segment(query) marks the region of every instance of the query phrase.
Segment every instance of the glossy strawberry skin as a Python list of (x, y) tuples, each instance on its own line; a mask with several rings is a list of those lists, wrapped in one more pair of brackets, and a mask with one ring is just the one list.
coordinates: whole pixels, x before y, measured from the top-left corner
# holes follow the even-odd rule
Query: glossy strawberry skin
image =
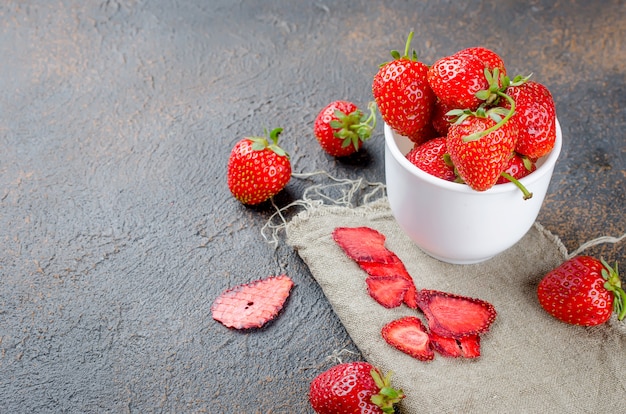
[[(516, 107), (514, 116), (520, 127), (518, 139), (515, 150), (519, 153), (534, 159), (538, 159), (551, 151), (555, 143), (556, 137), (556, 115), (555, 104), (549, 90), (542, 84), (532, 81), (527, 81), (521, 85), (508, 87), (505, 92), (515, 101)], [(502, 105), (506, 108), (510, 108), (510, 104), (506, 102)]]
[(565, 262), (548, 273), (541, 281), (538, 286), (537, 292), (540, 305), (550, 314), (556, 318), (566, 323), (585, 326), (592, 326), (604, 323), (608, 320), (613, 312), (613, 306), (614, 298), (613, 294), (604, 288), (605, 280), (602, 276), (602, 270), (605, 266), (598, 260), (589, 256), (577, 256)]
[(456, 177), (453, 167), (445, 162), (444, 156), (447, 152), (446, 137), (437, 137), (413, 148), (406, 156), (411, 163), (429, 174), (447, 181), (454, 181)]
[(451, 125), (448, 131), (446, 145), (453, 164), (456, 168), (459, 175), (470, 187), (477, 191), (485, 191), (494, 186), (502, 172), (506, 167), (515, 147), (518, 130), (518, 124), (510, 120), (506, 122), (500, 127), (477, 140), (466, 142), (465, 137), (484, 131), (496, 124), (493, 119), (474, 116), (470, 116), (460, 123)]
[(318, 414), (363, 413), (384, 413), (380, 408), (370, 401), (371, 397), (380, 391), (370, 373), (374, 367), (366, 362), (351, 362), (337, 365), (319, 375), (311, 382), (309, 392), (309, 400), (314, 411)]
[[(525, 162), (528, 162), (530, 166), (530, 170), (526, 165), (523, 157), (518, 154), (514, 154), (510, 159), (507, 165), (503, 171), (509, 174), (516, 179), (520, 180), (519, 179), (529, 175), (532, 171), (533, 173), (536, 169), (536, 163), (529, 159)], [(506, 178), (502, 176), (497, 179), (496, 184), (502, 184), (511, 182)]]
[(372, 92), (382, 119), (393, 129), (398, 133), (415, 141), (420, 141), (424, 130), (430, 123), (436, 97), (429, 85), (427, 79), (428, 68), (424, 63), (407, 58), (400, 58), (387, 63), (379, 69), (373, 80)]
[(433, 112), (431, 123), (433, 128), (438, 136), (446, 136), (449, 128), (454, 119), (455, 118), (446, 114), (451, 110), (458, 109), (450, 105), (444, 104), (441, 100), (437, 99), (435, 105)]
[(237, 142), (230, 153), (227, 169), (227, 184), (234, 197), (244, 204), (251, 205), (262, 203), (282, 190), (290, 180), (292, 171), (289, 158), (286, 154), (280, 155), (268, 147), (258, 150), (253, 148), (254, 142), (258, 137), (245, 138)]
[(454, 55), (472, 55), (476, 57), (483, 62), (484, 66), (493, 72), (496, 67), (501, 75), (506, 75), (506, 70), (503, 59), (495, 52), (487, 48), (479, 46), (474, 47), (470, 47), (459, 51)]
[(484, 74), (485, 65), (477, 56), (466, 54), (459, 55), (455, 54), (441, 58), (434, 63), (429, 69), (427, 75), (428, 83), (438, 98), (445, 104), (457, 109), (467, 109), (476, 110), (482, 101), (475, 96), (476, 92), (489, 88), (489, 83)]

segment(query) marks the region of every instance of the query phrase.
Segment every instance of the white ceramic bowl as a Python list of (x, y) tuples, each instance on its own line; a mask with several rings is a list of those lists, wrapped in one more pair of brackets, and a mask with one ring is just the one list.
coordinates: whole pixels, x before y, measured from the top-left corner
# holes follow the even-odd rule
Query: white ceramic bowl
[(469, 264), (485, 261), (513, 246), (526, 234), (536, 220), (547, 191), (562, 144), (562, 132), (557, 119), (556, 124), (556, 141), (553, 150), (538, 161), (537, 170), (520, 180), (533, 195), (530, 199), (524, 200), (520, 189), (512, 183), (499, 184), (484, 192), (478, 192), (463, 184), (449, 182), (426, 173), (409, 162), (405, 156), (414, 145), (409, 139), (395, 133), (388, 125), (384, 124), (385, 146), (385, 167), (387, 194), (391, 210), (400, 227), (427, 254), (442, 261), (457, 264)]

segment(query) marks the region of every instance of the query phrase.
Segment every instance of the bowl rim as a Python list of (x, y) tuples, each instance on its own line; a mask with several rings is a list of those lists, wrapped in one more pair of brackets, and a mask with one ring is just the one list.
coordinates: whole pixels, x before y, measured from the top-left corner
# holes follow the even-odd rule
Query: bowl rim
[[(394, 159), (406, 170), (416, 177), (433, 185), (453, 191), (470, 194), (497, 194), (515, 191), (519, 191), (518, 187), (512, 182), (495, 185), (489, 189), (484, 191), (476, 191), (467, 185), (444, 180), (427, 173), (410, 162), (400, 150), (396, 142), (396, 136), (400, 136), (386, 123), (384, 123), (384, 132), (386, 145)], [(562, 131), (558, 118), (555, 118), (556, 132), (556, 136), (555, 143), (552, 150), (546, 155), (540, 158), (537, 163), (537, 170), (519, 180), (523, 184), (527, 187), (551, 172), (554, 167), (562, 149)]]

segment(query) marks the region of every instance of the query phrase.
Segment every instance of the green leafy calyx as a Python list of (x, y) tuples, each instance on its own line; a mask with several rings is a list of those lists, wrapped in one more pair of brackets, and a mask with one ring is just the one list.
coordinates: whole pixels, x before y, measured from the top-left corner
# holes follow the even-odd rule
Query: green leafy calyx
[(607, 290), (612, 292), (614, 296), (613, 309), (618, 316), (618, 320), (622, 321), (626, 316), (626, 293), (622, 287), (619, 275), (617, 261), (615, 267), (611, 267), (604, 259), (600, 259), (605, 269), (602, 269), (602, 276), (605, 281), (604, 286)]
[(260, 151), (268, 149), (280, 156), (283, 156), (289, 158), (289, 155), (278, 144), (279, 136), (283, 130), (282, 128), (275, 128), (268, 133), (267, 129), (264, 129), (265, 136), (250, 137), (248, 138), (252, 143), (251, 148), (256, 151)]
[(329, 125), (333, 130), (333, 135), (337, 138), (342, 140), (342, 147), (346, 147), (350, 145), (354, 146), (355, 150), (359, 149), (360, 142), (365, 141), (371, 137), (372, 132), (376, 126), (376, 107), (375, 102), (370, 102), (368, 106), (369, 114), (364, 114), (359, 108), (349, 114), (346, 114), (339, 110), (335, 110), (334, 114), (337, 119), (331, 121)]
[(372, 395), (371, 402), (380, 407), (383, 412), (387, 414), (395, 413), (393, 406), (406, 396), (404, 395), (403, 390), (397, 390), (391, 387), (391, 372), (388, 373), (383, 377), (381, 373), (377, 368), (373, 368), (370, 373), (379, 390), (379, 394)]
[[(416, 51), (410, 49), (410, 45), (415, 32), (411, 31), (408, 36), (406, 41), (405, 46), (404, 54), (402, 54), (397, 50), (391, 50), (390, 54), (394, 60), (403, 59), (407, 59), (413, 61), (418, 61), (418, 56)], [(385, 66), (389, 62), (385, 62), (379, 65), (381, 67)]]

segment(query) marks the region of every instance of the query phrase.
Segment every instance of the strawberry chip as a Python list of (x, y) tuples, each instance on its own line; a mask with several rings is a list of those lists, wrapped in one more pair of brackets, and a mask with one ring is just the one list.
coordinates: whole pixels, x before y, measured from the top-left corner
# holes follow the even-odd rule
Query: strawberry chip
[(294, 284), (291, 278), (286, 275), (270, 277), (245, 284), (239, 285), (224, 291), (220, 296), (216, 298), (211, 307), (212, 317), (227, 327), (238, 329), (260, 328), (275, 317), (281, 310)]

